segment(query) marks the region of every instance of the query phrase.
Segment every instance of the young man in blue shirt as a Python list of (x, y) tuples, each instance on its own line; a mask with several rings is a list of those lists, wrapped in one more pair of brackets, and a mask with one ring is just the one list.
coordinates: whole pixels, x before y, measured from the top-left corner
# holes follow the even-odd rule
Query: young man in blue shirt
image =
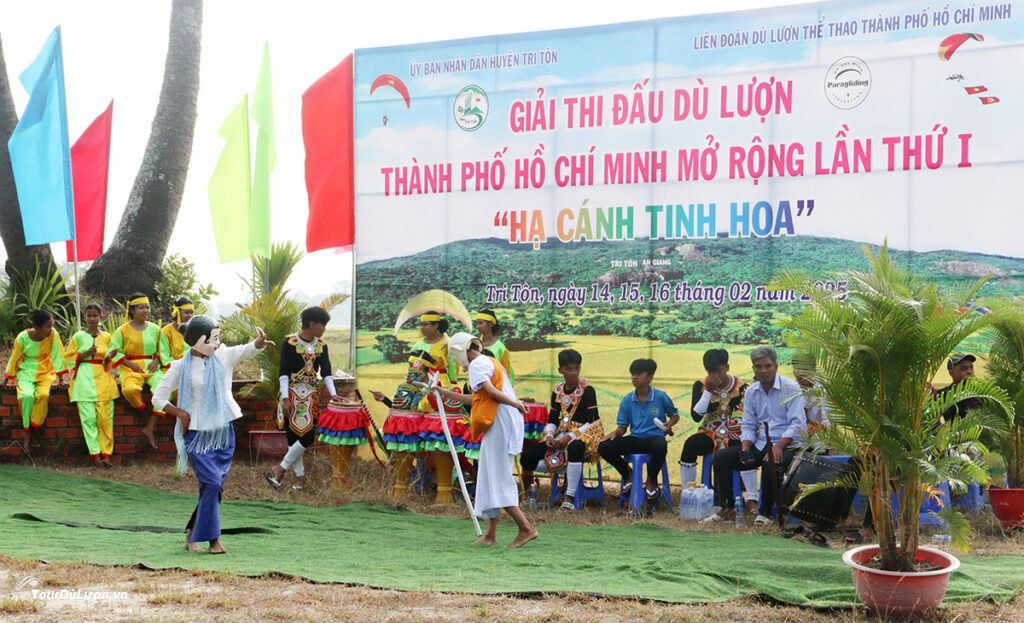
[[(635, 390), (626, 395), (621, 401), (617, 418), (617, 428), (608, 435), (598, 448), (599, 455), (618, 471), (624, 481), (620, 496), (625, 496), (629, 494), (633, 477), (630, 466), (623, 456), (634, 454), (650, 454), (645, 485), (648, 505), (652, 509), (657, 503), (660, 495), (658, 476), (664, 464), (667, 452), (666, 434), (670, 434), (679, 417), (676, 407), (666, 393), (651, 387), (651, 382), (658, 366), (653, 359), (636, 359), (630, 366), (630, 372)], [(625, 436), (628, 428), (630, 435)]]

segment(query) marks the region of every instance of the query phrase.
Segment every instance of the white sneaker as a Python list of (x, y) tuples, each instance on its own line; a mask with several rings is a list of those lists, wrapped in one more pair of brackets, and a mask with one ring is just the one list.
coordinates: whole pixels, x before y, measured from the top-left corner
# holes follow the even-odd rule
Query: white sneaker
[(705, 524), (707, 523), (711, 523), (720, 522), (724, 519), (717, 513), (715, 513), (706, 518), (700, 520), (699, 523)]
[(772, 523), (772, 519), (763, 515), (758, 514), (755, 519), (754, 522), (755, 525), (769, 525)]

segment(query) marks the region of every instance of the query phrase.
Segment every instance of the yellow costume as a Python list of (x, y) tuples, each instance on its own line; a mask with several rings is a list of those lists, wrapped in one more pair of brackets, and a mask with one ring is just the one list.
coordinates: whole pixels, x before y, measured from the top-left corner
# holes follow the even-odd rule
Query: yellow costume
[(46, 419), (50, 389), (56, 374), (67, 371), (62, 343), (56, 331), (40, 341), (33, 340), (29, 335), (29, 331), (25, 330), (18, 334), (14, 342), (14, 346), (6, 372), (6, 378), (17, 381), (17, 391), (22, 413), (23, 428), (27, 429), (31, 426), (35, 428), (41, 427)]
[[(113, 454), (113, 402), (119, 394), (116, 382), (103, 363), (113, 336), (102, 331), (95, 337), (85, 331), (80, 331), (71, 337), (64, 353), (65, 359), (72, 374), (69, 390), (70, 401), (76, 403), (89, 455), (109, 457)], [(94, 346), (97, 351), (87, 359), (84, 354)]]

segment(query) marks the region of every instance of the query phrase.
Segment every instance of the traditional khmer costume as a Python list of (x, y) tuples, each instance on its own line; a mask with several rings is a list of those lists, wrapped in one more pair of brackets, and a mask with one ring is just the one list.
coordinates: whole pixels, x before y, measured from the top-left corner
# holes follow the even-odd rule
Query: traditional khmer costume
[(15, 339), (13, 349), (5, 375), (7, 379), (15, 380), (17, 384), (17, 393), (22, 415), (22, 424), (25, 429), (42, 427), (47, 415), (50, 388), (58, 373), (66, 371), (65, 355), (59, 335), (55, 330), (41, 341), (35, 341), (29, 335), (29, 329), (18, 334)]
[[(121, 388), (123, 395), (134, 408), (141, 410), (145, 408), (145, 404), (141, 397), (142, 387), (147, 384), (152, 390), (158, 386), (164, 375), (165, 367), (171, 363), (170, 347), (167, 338), (156, 324), (147, 322), (143, 331), (138, 331), (128, 321), (115, 331), (109, 345), (109, 350), (118, 354), (112, 363), (120, 366)], [(124, 366), (125, 361), (131, 361), (143, 369), (141, 374)], [(159, 361), (159, 366), (155, 372), (149, 372), (149, 366), (153, 360)], [(154, 407), (154, 414), (163, 415), (161, 411)]]
[[(293, 469), (296, 476), (304, 476), (303, 452), (313, 444), (318, 433), (316, 423), (321, 410), (319, 379), (323, 379), (324, 384), (332, 397), (336, 395), (327, 343), (316, 337), (307, 342), (296, 334), (287, 338), (281, 349), (279, 378), (281, 400), (278, 405), (278, 426), (285, 430), (289, 449), (281, 463), (283, 470)], [(284, 412), (283, 401), (285, 397), (291, 398), (293, 409), (290, 415)]]
[[(84, 438), (90, 457), (108, 459), (114, 452), (113, 434), (113, 402), (119, 395), (117, 384), (104, 363), (112, 337), (110, 333), (103, 331), (94, 336), (86, 331), (79, 331), (71, 337), (64, 354), (68, 367), (72, 371), (69, 392), (70, 401), (76, 404), (78, 411)], [(95, 353), (88, 357), (84, 354), (95, 346)]]
[[(728, 387), (712, 391), (707, 389), (707, 379), (693, 383), (691, 417), (698, 425), (698, 430), (685, 440), (680, 460), (682, 483), (684, 487), (689, 483), (697, 481), (697, 458), (710, 455), (726, 447), (740, 445), (744, 395), (749, 386), (737, 377), (730, 375)], [(758, 469), (740, 471), (740, 475), (748, 500), (758, 500)]]

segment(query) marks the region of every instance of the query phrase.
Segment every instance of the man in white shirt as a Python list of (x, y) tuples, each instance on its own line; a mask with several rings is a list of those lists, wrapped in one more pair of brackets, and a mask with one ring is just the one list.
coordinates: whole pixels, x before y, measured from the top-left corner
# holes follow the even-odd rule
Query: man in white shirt
[[(771, 481), (766, 478), (769, 451), (779, 472), (777, 476), (781, 483), (781, 477), (796, 451), (794, 443), (800, 440), (802, 430), (806, 428), (805, 400), (800, 387), (796, 382), (778, 374), (778, 359), (776, 351), (770, 346), (756, 347), (750, 354), (755, 380), (745, 393), (740, 446), (726, 448), (714, 454), (712, 465), (715, 491), (715, 504), (724, 509), (716, 515), (720, 519), (733, 519), (733, 472), (762, 466), (762, 489), (766, 490), (761, 496), (759, 512), (755, 520), (756, 525), (769, 525), (775, 499), (766, 489)], [(768, 444), (765, 427), (766, 422), (772, 443)]]

